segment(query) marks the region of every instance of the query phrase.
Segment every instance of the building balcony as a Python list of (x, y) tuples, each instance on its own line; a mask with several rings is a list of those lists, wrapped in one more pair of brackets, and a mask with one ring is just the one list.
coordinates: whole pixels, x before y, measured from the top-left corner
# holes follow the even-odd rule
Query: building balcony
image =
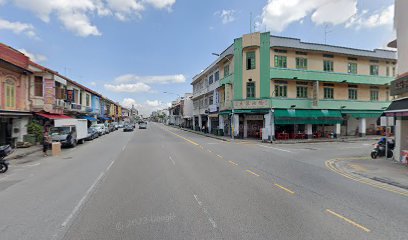
[(233, 83), (234, 74), (231, 74), (221, 79), (220, 79), (219, 83), (220, 81), (220, 85), (231, 84)]
[(395, 78), (391, 77), (366, 75), (351, 74), (331, 72), (320, 71), (308, 70), (295, 69), (281, 68), (270, 68), (270, 79), (283, 79), (292, 80), (315, 81), (330, 82), (339, 83), (361, 84), (378, 85), (385, 85), (389, 84)]

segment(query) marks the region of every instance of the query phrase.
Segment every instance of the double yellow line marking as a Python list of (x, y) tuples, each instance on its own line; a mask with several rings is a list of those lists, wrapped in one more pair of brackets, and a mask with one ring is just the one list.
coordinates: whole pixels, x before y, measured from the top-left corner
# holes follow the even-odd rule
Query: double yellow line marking
[(326, 213), (327, 212), (337, 217), (354, 226), (366, 232), (370, 232), (371, 230), (351, 220), (333, 211), (329, 209), (326, 209)]
[(404, 196), (408, 196), (408, 191), (399, 190), (395, 188), (395, 189), (383, 183), (377, 183), (372, 180), (357, 177), (340, 170), (335, 166), (335, 163), (340, 160), (348, 160), (346, 159), (334, 159), (330, 160), (327, 160), (325, 163), (326, 167), (330, 170), (351, 180), (363, 183), (371, 186), (377, 188), (385, 190), (391, 192), (399, 194)]

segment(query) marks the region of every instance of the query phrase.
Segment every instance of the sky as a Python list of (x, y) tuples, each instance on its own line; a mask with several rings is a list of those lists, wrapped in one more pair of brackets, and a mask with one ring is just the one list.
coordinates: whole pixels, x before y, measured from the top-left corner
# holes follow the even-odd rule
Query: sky
[(233, 43), (233, 39), (254, 31), (269, 31), (274, 35), (299, 38), (303, 41), (366, 49), (385, 48), (387, 43), (395, 38), (395, 32), (393, 28), (393, 0), (200, 0), (28, 0), (0, 0), (0, 41), (24, 53), (33, 60), (70, 78), (127, 107), (134, 105), (145, 115), (155, 110), (167, 107), (171, 101), (187, 92), (192, 92), (191, 79), (216, 59), (211, 53), (220, 53)]

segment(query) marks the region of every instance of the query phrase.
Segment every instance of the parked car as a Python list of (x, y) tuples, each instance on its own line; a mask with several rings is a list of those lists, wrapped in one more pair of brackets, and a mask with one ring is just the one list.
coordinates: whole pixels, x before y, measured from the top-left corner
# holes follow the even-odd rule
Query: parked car
[(134, 131), (134, 127), (131, 125), (125, 125), (123, 129), (124, 132)]
[(105, 134), (106, 134), (106, 132), (105, 125), (103, 124), (98, 124), (94, 125), (91, 127), (98, 131), (99, 136), (101, 136)]
[(118, 128), (123, 128), (124, 126), (124, 124), (123, 123), (119, 123), (118, 126)]
[(86, 139), (88, 141), (94, 140), (94, 139), (99, 137), (99, 135), (98, 131), (94, 128), (90, 127), (89, 129), (88, 127), (88, 135)]
[(108, 123), (108, 129), (109, 133), (115, 131), (116, 130), (115, 127), (114, 123), (110, 123), (109, 125)]
[(115, 132), (116, 129), (117, 131), (119, 127), (117, 126), (119, 125), (118, 122), (113, 122), (111, 123), (113, 126)]
[(147, 129), (147, 123), (145, 122), (139, 122), (139, 129)]

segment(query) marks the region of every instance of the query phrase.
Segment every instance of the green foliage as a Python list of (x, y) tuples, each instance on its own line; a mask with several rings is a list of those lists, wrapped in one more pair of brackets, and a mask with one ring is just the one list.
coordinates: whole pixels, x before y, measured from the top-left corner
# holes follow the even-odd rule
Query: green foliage
[(36, 122), (31, 121), (27, 126), (27, 130), (29, 134), (33, 134), (35, 137), (37, 142), (41, 142), (42, 140), (43, 134), (43, 130), (44, 132), (43, 126), (42, 126)]

